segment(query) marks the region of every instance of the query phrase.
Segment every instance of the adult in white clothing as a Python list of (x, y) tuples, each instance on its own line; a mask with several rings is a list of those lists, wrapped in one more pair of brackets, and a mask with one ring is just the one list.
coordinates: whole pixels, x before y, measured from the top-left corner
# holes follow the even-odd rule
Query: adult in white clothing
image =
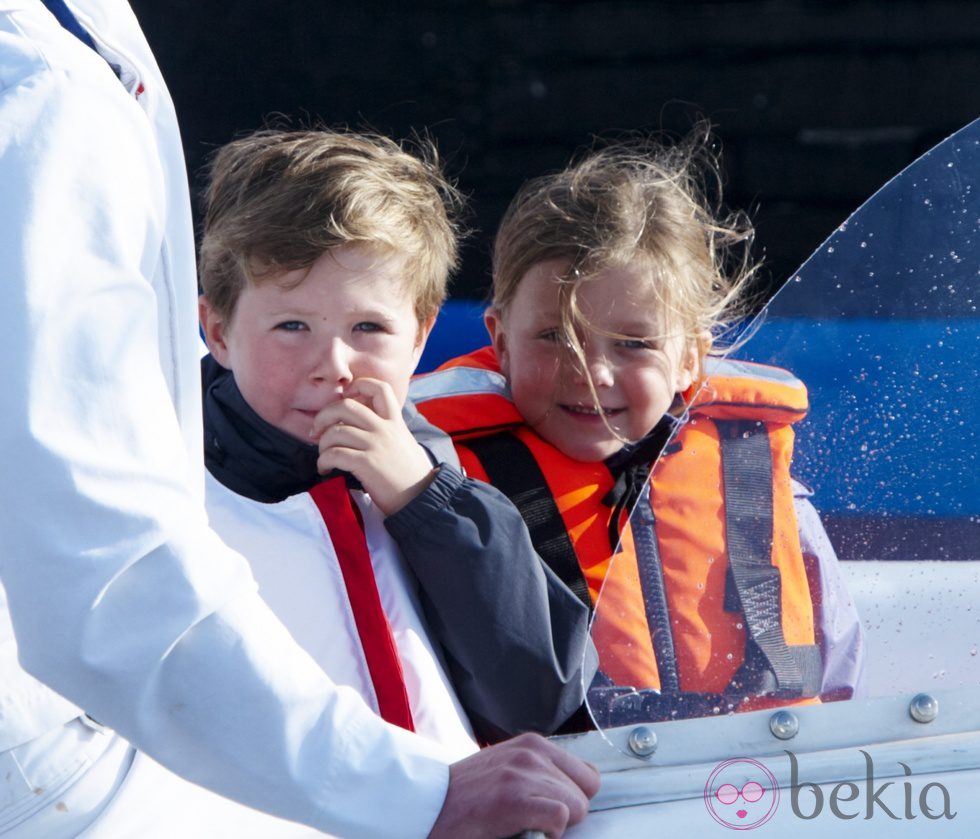
[[(453, 766), (423, 739), (383, 723), (355, 697), (339, 692), (262, 603), (246, 562), (210, 531), (204, 511), (194, 258), (186, 177), (172, 104), (139, 26), (124, 0), (75, 0), (69, 9), (93, 39), (95, 49), (70, 32), (37, 0), (0, 0), (0, 352), (4, 358), (0, 434), (5, 460), (0, 485), (0, 698), (0, 761), (29, 753), (37, 766), (56, 754), (59, 765), (48, 767), (52, 786), (78, 784), (106, 750), (80, 708), (180, 775), (259, 809), (333, 833), (354, 836), (497, 835), (533, 826), (556, 833), (581, 816), (597, 781), (592, 771), (541, 740), (525, 738), (484, 752)], [(30, 810), (30, 799), (0, 800), (0, 814)], [(380, 801), (397, 801), (397, 818)]]

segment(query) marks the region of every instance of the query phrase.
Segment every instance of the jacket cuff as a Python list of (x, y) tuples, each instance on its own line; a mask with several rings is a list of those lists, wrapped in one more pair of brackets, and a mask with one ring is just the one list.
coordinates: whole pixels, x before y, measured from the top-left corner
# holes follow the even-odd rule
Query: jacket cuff
[(444, 462), (439, 464), (439, 468), (433, 480), (420, 494), (401, 509), (385, 519), (384, 524), (391, 536), (397, 541), (410, 535), (426, 525), (434, 514), (438, 513), (451, 506), (452, 501), (465, 479), (460, 470)]

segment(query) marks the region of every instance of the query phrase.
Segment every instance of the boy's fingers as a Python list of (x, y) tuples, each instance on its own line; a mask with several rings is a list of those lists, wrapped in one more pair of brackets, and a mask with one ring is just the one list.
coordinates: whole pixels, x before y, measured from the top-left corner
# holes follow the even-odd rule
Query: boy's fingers
[(358, 458), (363, 455), (363, 450), (341, 445), (335, 445), (321, 450), (317, 459), (317, 469), (320, 474), (325, 474), (335, 469), (352, 473), (364, 462)]
[(390, 420), (401, 416), (401, 409), (390, 386), (381, 380), (366, 378), (362, 378), (353, 381), (347, 388), (342, 398), (326, 406), (315, 416), (310, 437), (317, 438), (329, 427), (339, 422), (356, 425), (363, 428), (370, 428), (374, 417)]
[(366, 377), (354, 380), (345, 393), (345, 398), (353, 398), (357, 396), (363, 396), (370, 400), (370, 405), (377, 414), (384, 419), (390, 420), (400, 415), (401, 407), (396, 400), (394, 392), (389, 384), (380, 380)]
[(378, 415), (371, 406), (367, 406), (355, 399), (346, 397), (325, 407), (314, 417), (311, 437), (316, 440), (327, 430), (340, 424), (366, 430), (370, 430)]
[(318, 445), (322, 453), (330, 449), (346, 449), (352, 451), (365, 451), (370, 448), (373, 435), (370, 429), (363, 429), (348, 423), (339, 422), (325, 428), (319, 438)]

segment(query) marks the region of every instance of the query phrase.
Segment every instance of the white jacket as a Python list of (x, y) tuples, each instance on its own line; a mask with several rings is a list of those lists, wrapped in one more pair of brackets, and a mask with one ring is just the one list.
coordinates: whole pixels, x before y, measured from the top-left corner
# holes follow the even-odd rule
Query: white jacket
[[(378, 714), (378, 705), (338, 558), (322, 516), (309, 493), (299, 493), (277, 503), (263, 503), (238, 495), (209, 475), (206, 479), (207, 508), (212, 525), (227, 543), (248, 558), (263, 597), (302, 646), (337, 684), (352, 687)], [(417, 584), (384, 525), (384, 516), (363, 492), (353, 492), (352, 497), (359, 508), (379, 594), (398, 651), (416, 733), (445, 745), (452, 760), (461, 758), (478, 750), (469, 724), (429, 637), (416, 592)]]
[(173, 770), (233, 798), (340, 835), (425, 836), (441, 807), (449, 777), (445, 759), (424, 739), (383, 723), (357, 697), (336, 688), (260, 600), (247, 563), (210, 529), (204, 512), (194, 258), (186, 177), (172, 104), (133, 14), (122, 0), (77, 0), (70, 4), (105, 54), (122, 67), (122, 85), (105, 61), (60, 27), (37, 0), (0, 0), (0, 451), (0, 574), (9, 610), (0, 601), (0, 749), (10, 748), (78, 713), (18, 669), (7, 613), (18, 636), (20, 660), (29, 671)]

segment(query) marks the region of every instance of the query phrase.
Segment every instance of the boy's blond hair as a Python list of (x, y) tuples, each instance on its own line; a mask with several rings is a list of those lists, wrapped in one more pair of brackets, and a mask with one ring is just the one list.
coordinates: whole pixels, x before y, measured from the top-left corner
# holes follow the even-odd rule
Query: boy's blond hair
[(527, 271), (540, 262), (558, 259), (569, 262), (569, 269), (560, 280), (559, 295), (565, 340), (584, 366), (584, 358), (578, 335), (581, 327), (588, 328), (576, 304), (576, 290), (582, 282), (594, 281), (601, 270), (639, 263), (649, 265), (649, 280), (665, 310), (668, 332), (679, 330), (703, 352), (741, 314), (746, 285), (756, 268), (748, 253), (754, 230), (744, 214), (722, 215), (705, 197), (704, 182), (706, 175), (720, 181), (707, 130), (700, 127), (679, 143), (668, 145), (648, 139), (633, 139), (593, 150), (561, 171), (528, 181), (513, 199), (502, 221), (495, 240), (493, 262), (493, 306), (503, 317)]
[(378, 135), (321, 129), (306, 130), (263, 130), (225, 145), (213, 156), (199, 264), (201, 288), (218, 315), (230, 320), (244, 286), (279, 278), (285, 272), (310, 267), (323, 253), (344, 245), (362, 245), (377, 249), (381, 256), (394, 254), (405, 257), (405, 282), (413, 294), (416, 315), (420, 326), (436, 314), (445, 298), (449, 275), (458, 265), (458, 228), (456, 218), (462, 202), (458, 192), (441, 171), (433, 144), (420, 140), (418, 157), (388, 138)]

